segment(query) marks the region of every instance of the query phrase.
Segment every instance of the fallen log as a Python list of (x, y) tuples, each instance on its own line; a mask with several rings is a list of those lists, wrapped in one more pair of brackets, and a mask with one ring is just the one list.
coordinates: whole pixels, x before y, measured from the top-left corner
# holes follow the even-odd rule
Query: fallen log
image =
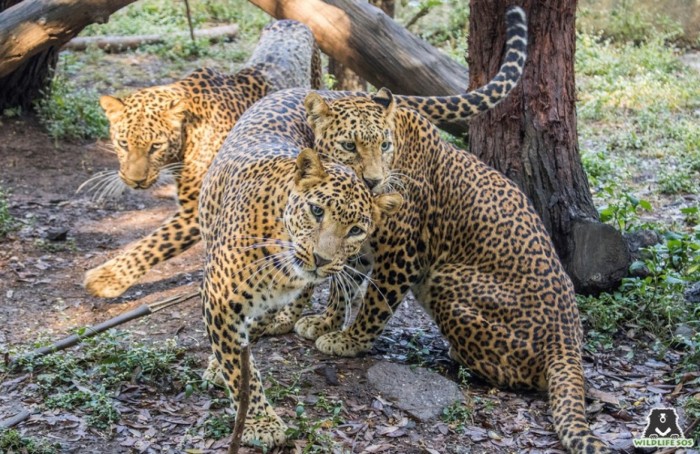
[(84, 332), (67, 336), (48, 346), (42, 347), (12, 360), (9, 364), (14, 365), (27, 360), (33, 359), (66, 349), (79, 343), (85, 339), (106, 331), (116, 326), (141, 317), (152, 314), (163, 309), (182, 303), (198, 296), (199, 292), (195, 291), (190, 293), (168, 298), (149, 305), (143, 305), (112, 318), (93, 327), (85, 327)]
[[(110, 53), (116, 53), (127, 50), (137, 48), (142, 45), (153, 44), (160, 44), (168, 41), (174, 38), (179, 38), (190, 36), (189, 32), (176, 33), (178, 34), (166, 35), (153, 34), (147, 35), (117, 36), (101, 36), (79, 37), (74, 38), (65, 44), (63, 49), (77, 51), (81, 51), (93, 46)], [(237, 24), (221, 26), (203, 30), (194, 31), (194, 35), (195, 39), (208, 39), (211, 43), (228, 40), (235, 38), (238, 34), (239, 28)]]
[(12, 73), (28, 59), (44, 50), (54, 46), (60, 46), (78, 34), (83, 28), (93, 23), (105, 23), (111, 14), (136, 0), (24, 0), (0, 13), (0, 78)]
[[(360, 76), (377, 87), (386, 87), (397, 93), (411, 95), (446, 95), (465, 91), (469, 84), (468, 70), (429, 44), (409, 32), (379, 9), (365, 2), (352, 0), (248, 0), (277, 19), (291, 19), (299, 21), (310, 27), (321, 49), (328, 55), (348, 66)], [(461, 123), (448, 128), (452, 133), (467, 133), (467, 123)]]

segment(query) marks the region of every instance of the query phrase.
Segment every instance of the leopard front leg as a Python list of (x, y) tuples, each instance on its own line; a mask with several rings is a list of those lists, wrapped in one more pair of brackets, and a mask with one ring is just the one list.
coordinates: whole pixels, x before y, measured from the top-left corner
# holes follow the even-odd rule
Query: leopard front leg
[(84, 285), (91, 294), (98, 297), (111, 298), (119, 296), (135, 283), (156, 264), (178, 255), (196, 243), (200, 238), (200, 233), (196, 215), (189, 215), (183, 218), (181, 210), (163, 225), (146, 237), (142, 239), (133, 247), (101, 265), (88, 271), (85, 276)]
[(310, 306), (311, 302), (311, 298), (314, 290), (314, 286), (308, 286), (295, 301), (281, 309), (268, 324), (265, 325), (263, 335), (277, 335), (286, 334), (290, 332), (295, 328), (295, 324), (299, 319), (304, 308)]
[[(245, 307), (248, 303), (237, 295), (229, 295), (228, 299), (223, 296), (223, 285), (213, 283), (205, 268), (205, 276), (202, 288), (202, 298), (205, 324), (215, 361), (211, 363), (208, 370), (220, 369), (221, 377), (231, 395), (234, 408), (239, 408), (241, 393), (241, 353), (243, 346), (249, 343), (250, 324), (245, 309), (235, 309)], [(286, 440), (286, 426), (276, 413), (266, 399), (261, 378), (251, 354), (250, 361), (250, 371), (249, 406), (242, 438), (243, 443), (252, 445), (257, 441), (269, 448), (283, 444)], [(225, 283), (224, 286), (232, 285), (236, 288), (235, 283)]]
[[(322, 352), (331, 355), (352, 357), (369, 350), (382, 331), (407, 292), (410, 288), (408, 275), (402, 280), (403, 284), (398, 284), (395, 276), (405, 271), (395, 267), (397, 250), (393, 248), (389, 249), (376, 254), (377, 260), (373, 275), (368, 284), (367, 291), (355, 320), (345, 330), (332, 332), (323, 335), (317, 339), (315, 345)], [(403, 263), (411, 266), (411, 262), (403, 258)], [(413, 265), (411, 269), (418, 270)]]
[(136, 245), (103, 264), (88, 271), (85, 276), (84, 285), (91, 294), (98, 297), (111, 298), (119, 296), (135, 283), (155, 265), (180, 254), (199, 241), (200, 235), (198, 220), (198, 200), (204, 168), (199, 164), (186, 165), (178, 182), (178, 192), (179, 208), (177, 213), (156, 230), (136, 243)]

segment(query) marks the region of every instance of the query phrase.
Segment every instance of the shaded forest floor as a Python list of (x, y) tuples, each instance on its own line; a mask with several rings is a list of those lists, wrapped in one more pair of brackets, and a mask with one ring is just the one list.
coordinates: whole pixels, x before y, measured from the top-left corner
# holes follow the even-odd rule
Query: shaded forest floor
[[(628, 233), (653, 226), (661, 237), (673, 229), (685, 235), (683, 268), (676, 270), (674, 243), (664, 239), (659, 250), (642, 257), (641, 263), (658, 258), (662, 269), (651, 281), (631, 280), (624, 291), (580, 301), (589, 339), (584, 355), (588, 386), (588, 412), (593, 431), (617, 449), (632, 453), (631, 440), (639, 436), (651, 407), (676, 407), (685, 430), (700, 418), (700, 374), (698, 370), (698, 311), (683, 301), (683, 291), (697, 275), (692, 272), (698, 200), (697, 180), (700, 164), (700, 136), (696, 129), (700, 106), (697, 77), (681, 70), (677, 59), (650, 45), (629, 58), (637, 63), (661, 66), (670, 80), (664, 86), (647, 67), (636, 68), (622, 57), (635, 49), (617, 50), (583, 37), (579, 44), (578, 79), (581, 92), (579, 109), (582, 155), (600, 211), (607, 220)], [(156, 268), (122, 297), (107, 301), (89, 296), (81, 286), (84, 271), (101, 263), (155, 228), (176, 209), (171, 186), (140, 192), (128, 191), (117, 199), (99, 203), (75, 189), (97, 171), (117, 169), (116, 156), (106, 151), (103, 140), (64, 140), (80, 122), (56, 106), (86, 105), (79, 118), (104, 131), (104, 119), (96, 103), (96, 93), (122, 94), (139, 87), (167, 83), (207, 64), (232, 73), (254, 45), (255, 28), (266, 20), (256, 13), (243, 12), (231, 17), (217, 10), (222, 19), (249, 24), (242, 40), (197, 50), (183, 42), (111, 56), (95, 50), (62, 55), (56, 94), (44, 111), (57, 113), (49, 124), (51, 138), (35, 116), (6, 111), (0, 119), (0, 186), (16, 228), (0, 241), (0, 348), (7, 358), (61, 337), (82, 326), (93, 325), (135, 307), (195, 290), (201, 277), (202, 245)], [(253, 349), (271, 401), (292, 429), (289, 445), (272, 452), (460, 453), (561, 452), (544, 395), (498, 390), (473, 377), (447, 358), (447, 345), (423, 311), (409, 297), (370, 353), (358, 359), (331, 358), (318, 353), (311, 342), (289, 335), (262, 339)], [(210, 352), (196, 299), (122, 326), (116, 331), (17, 370), (0, 369), (0, 421), (26, 410), (32, 414), (12, 431), (0, 432), (0, 452), (21, 443), (28, 452), (172, 452), (225, 453), (233, 420), (225, 392), (199, 380)], [(459, 384), (466, 401), (448, 408), (440, 418), (424, 422), (414, 420), (371, 387), (366, 370), (382, 360), (432, 369)], [(644, 319), (650, 300), (664, 302), (657, 320)], [(130, 18), (155, 14), (143, 1)], [(320, 289), (313, 309), (319, 310), (327, 290)], [(169, 3), (152, 0), (170, 18)], [(196, 21), (205, 22), (204, 15), (195, 4)], [(123, 21), (108, 23), (112, 34)]]

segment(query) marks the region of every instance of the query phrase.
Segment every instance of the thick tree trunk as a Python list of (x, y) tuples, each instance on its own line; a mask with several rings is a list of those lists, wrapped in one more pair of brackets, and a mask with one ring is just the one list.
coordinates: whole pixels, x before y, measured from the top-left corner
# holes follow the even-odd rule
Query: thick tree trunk
[[(529, 196), (551, 235), (560, 256), (579, 291), (596, 292), (616, 286), (627, 271), (630, 259), (626, 243), (620, 234), (611, 227), (599, 223), (579, 154), (576, 128), (574, 62), (576, 0), (523, 0), (519, 2), (528, 14), (530, 42), (528, 49), (528, 58), (520, 86), (502, 103), (493, 110), (472, 120), (469, 135), (471, 151), (516, 182)], [(470, 0), (471, 17), (479, 20), (470, 20), (469, 47), (470, 87), (482, 86), (498, 69), (503, 54), (504, 36), (503, 16), (512, 0)]]
[(25, 0), (18, 3), (12, 0), (6, 0), (1, 6), (8, 8), (0, 11), (0, 106), (4, 108), (14, 105), (28, 106), (38, 92), (45, 84), (56, 61), (57, 49), (91, 23), (104, 23), (114, 11), (136, 0)]

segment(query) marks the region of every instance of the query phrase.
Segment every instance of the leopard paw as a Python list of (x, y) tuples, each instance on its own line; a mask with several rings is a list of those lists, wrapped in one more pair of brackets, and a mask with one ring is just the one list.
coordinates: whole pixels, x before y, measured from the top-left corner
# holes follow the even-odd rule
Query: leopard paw
[(127, 290), (133, 283), (133, 279), (126, 275), (115, 270), (113, 261), (109, 261), (104, 264), (90, 270), (85, 274), (84, 285), (90, 294), (100, 297), (107, 298), (113, 298), (119, 296)]
[(295, 325), (293, 320), (283, 313), (278, 313), (275, 317), (270, 323), (265, 326), (263, 334), (268, 336), (275, 335), (280, 335), (290, 333), (293, 329)]
[(220, 366), (214, 355), (209, 355), (209, 362), (207, 368), (202, 375), (202, 380), (213, 384), (218, 386), (225, 387), (226, 383), (223, 376), (220, 371)]
[(255, 446), (261, 443), (267, 448), (270, 448), (284, 444), (287, 438), (286, 435), (287, 425), (276, 415), (265, 415), (246, 419), (245, 426), (242, 436), (242, 442), (247, 445), (251, 446)]
[(351, 337), (344, 331), (336, 331), (322, 335), (322, 336), (317, 339), (315, 345), (318, 350), (329, 355), (351, 357), (357, 356), (359, 354), (368, 351), (372, 346), (372, 342), (361, 342), (356, 340)]
[(294, 331), (299, 335), (307, 339), (314, 340), (327, 333), (338, 330), (341, 326), (334, 326), (330, 323), (328, 323), (326, 317), (322, 315), (309, 315), (311, 316), (306, 316), (299, 319), (294, 326)]

